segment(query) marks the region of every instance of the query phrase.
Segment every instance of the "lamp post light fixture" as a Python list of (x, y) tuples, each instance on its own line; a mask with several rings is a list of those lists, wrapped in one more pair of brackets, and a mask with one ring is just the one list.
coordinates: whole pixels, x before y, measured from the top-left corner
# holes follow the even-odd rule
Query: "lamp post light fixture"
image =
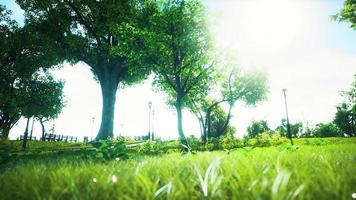
[[(22, 150), (25, 150), (26, 148), (28, 136), (28, 133), (29, 121), (31, 117), (31, 115), (29, 115), (27, 119), (26, 128), (24, 134), (24, 136), (22, 146)], [(32, 102), (33, 95), (36, 89), (36, 83), (37, 82), (33, 81), (31, 83), (31, 88), (30, 88), (31, 90), (29, 102), (28, 106), (29, 110), (30, 110), (30, 109)]]
[(284, 96), (285, 104), (286, 115), (287, 125), (287, 130), (288, 136), (292, 145), (294, 145), (292, 138), (290, 126), (288, 112), (287, 100), (286, 93), (287, 89), (283, 89), (282, 91)]
[(151, 140), (151, 116), (152, 102), (150, 101), (148, 102), (149, 112), (149, 117), (148, 132), (148, 140)]

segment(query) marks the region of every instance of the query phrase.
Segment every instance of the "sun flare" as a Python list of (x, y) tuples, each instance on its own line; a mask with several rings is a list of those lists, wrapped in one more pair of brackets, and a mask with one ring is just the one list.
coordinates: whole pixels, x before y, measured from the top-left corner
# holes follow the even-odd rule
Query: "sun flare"
[(247, 43), (254, 48), (263, 47), (269, 47), (271, 51), (276, 48), (285, 48), (293, 41), (295, 37), (299, 37), (302, 31), (308, 23), (308, 18), (310, 18), (310, 13), (307, 7), (303, 3), (303, 1), (279, 0), (252, 0), (250, 1), (242, 1), (237, 2), (228, 1), (224, 4), (222, 4), (220, 11), (221, 11), (219, 19), (218, 38), (219, 42), (232, 48), (239, 45), (242, 42)]

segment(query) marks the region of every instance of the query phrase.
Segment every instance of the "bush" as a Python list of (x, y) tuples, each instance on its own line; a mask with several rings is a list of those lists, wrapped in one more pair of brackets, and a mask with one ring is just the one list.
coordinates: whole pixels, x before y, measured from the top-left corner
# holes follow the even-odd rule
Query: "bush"
[(257, 140), (256, 145), (259, 146), (265, 147), (266, 146), (271, 146), (271, 137), (268, 132), (265, 132), (263, 133), (257, 137)]
[(122, 140), (114, 141), (116, 140), (100, 140), (100, 141), (92, 145), (97, 149), (93, 152), (85, 153), (85, 157), (94, 159), (103, 160), (122, 159), (127, 159), (128, 157), (126, 145), (124, 141)]
[(12, 142), (7, 139), (0, 139), (0, 163), (3, 163), (9, 160), (12, 154), (12, 153), (17, 152), (20, 150), (20, 145)]
[(289, 141), (288, 140), (286, 137), (282, 137), (280, 133), (279, 132), (275, 132), (272, 136), (271, 141), (271, 145), (273, 146), (277, 146), (285, 143)]
[(231, 134), (227, 134), (229, 135), (221, 136), (219, 139), (219, 145), (220, 149), (226, 149), (228, 150), (241, 147), (243, 146), (243, 142), (237, 138), (236, 138)]

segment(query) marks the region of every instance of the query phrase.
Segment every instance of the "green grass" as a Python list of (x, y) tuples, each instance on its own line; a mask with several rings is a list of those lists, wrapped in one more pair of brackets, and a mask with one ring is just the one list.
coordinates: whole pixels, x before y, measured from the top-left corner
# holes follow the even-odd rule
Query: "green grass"
[(3, 165), (0, 174), (0, 189), (1, 199), (351, 199), (351, 195), (356, 192), (356, 143), (354, 139), (345, 139), (331, 140), (318, 145), (305, 144), (304, 140), (299, 141), (299, 149), (291, 148), (287, 146), (256, 148), (242, 148), (228, 152), (218, 151), (184, 155), (175, 153), (159, 156), (137, 156), (130, 160), (96, 161), (83, 159), (79, 153), (73, 154), (64, 153), (37, 157), (26, 157), (13, 160)]

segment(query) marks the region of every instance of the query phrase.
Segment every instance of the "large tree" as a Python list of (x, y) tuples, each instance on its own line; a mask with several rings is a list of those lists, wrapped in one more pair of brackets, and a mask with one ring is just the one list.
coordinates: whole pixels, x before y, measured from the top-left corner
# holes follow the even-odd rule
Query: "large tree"
[(51, 39), (58, 49), (63, 49), (62, 58), (71, 63), (83, 62), (90, 66), (96, 80), (100, 83), (102, 94), (102, 114), (100, 130), (97, 135), (96, 139), (105, 139), (113, 136), (113, 131), (114, 111), (116, 99), (116, 94), (119, 84), (125, 85), (134, 83), (143, 79), (150, 71), (144, 58), (146, 54), (144, 53), (146, 41), (149, 35), (144, 28), (149, 22), (150, 17), (156, 11), (157, 7), (154, 1), (146, 0), (122, 0), (118, 1), (86, 0), (16, 0), (25, 11), (26, 19), (26, 23), (31, 24), (36, 27), (39, 34)]
[(177, 114), (177, 119), (179, 139), (183, 144), (187, 144), (186, 138), (183, 129), (183, 121), (182, 110), (187, 104), (188, 97), (194, 96), (201, 93), (207, 92), (211, 78), (213, 67), (213, 62), (211, 59), (211, 42), (204, 7), (198, 0), (191, 0), (187, 1), (181, 0), (172, 0), (170, 1), (163, 1), (159, 14), (155, 16), (154, 21), (156, 25), (154, 32), (156, 36), (152, 47), (157, 54), (153, 56), (155, 67), (155, 77), (154, 84), (161, 90), (167, 93), (170, 99), (169, 102), (175, 107)]
[(33, 32), (33, 27), (29, 26), (19, 27), (17, 23), (11, 19), (11, 11), (6, 10), (5, 6), (0, 5), (0, 88), (0, 126), (2, 138), (3, 137), (7, 138), (10, 130), (17, 122), (23, 114), (23, 109), (27, 106), (28, 100), (28, 85), (25, 83), (31, 80), (34, 73), (40, 69), (46, 69), (47, 67), (57, 63), (57, 53), (52, 50), (47, 44), (43, 38)]

